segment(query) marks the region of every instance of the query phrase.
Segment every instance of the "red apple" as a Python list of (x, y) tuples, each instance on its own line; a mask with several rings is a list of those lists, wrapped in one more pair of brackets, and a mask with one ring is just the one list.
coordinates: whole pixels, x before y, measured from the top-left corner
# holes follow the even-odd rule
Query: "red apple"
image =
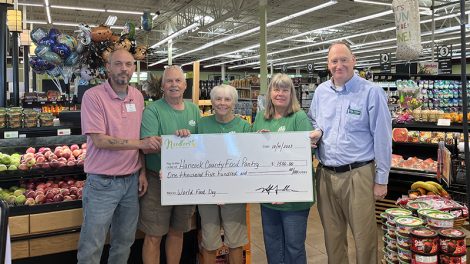
[(69, 189), (63, 188), (61, 189), (60, 190), (60, 194), (64, 195), (62, 196), (66, 196), (70, 195), (70, 193)]
[(31, 168), (29, 167), (24, 163), (21, 163), (18, 167), (19, 170), (28, 170)]
[(54, 202), (53, 198), (51, 199), (46, 199), (44, 203), (49, 204), (49, 203), (53, 203)]
[(67, 159), (65, 157), (61, 157), (57, 159), (57, 161), (62, 162), (67, 162)]
[(45, 202), (46, 198), (44, 194), (37, 194), (37, 197), (36, 195), (35, 200), (36, 204), (41, 204)]
[(68, 145), (63, 145), (62, 147), (63, 151), (65, 149), (70, 149)]
[(71, 167), (75, 166), (76, 164), (76, 162), (74, 161), (67, 161), (66, 166)]
[(81, 188), (84, 186), (84, 181), (79, 181), (81, 180), (75, 182), (75, 186), (80, 189)]
[(80, 148), (77, 144), (74, 144), (70, 146), (70, 150), (72, 151), (77, 150)]
[(51, 160), (49, 164), (51, 168), (55, 168), (59, 167), (59, 161), (58, 163), (57, 159), (52, 159), (54, 160)]
[(74, 186), (72, 186), (69, 188), (70, 194), (74, 195), (77, 195), (78, 191), (78, 188)]
[(57, 162), (59, 163), (58, 167), (61, 168), (59, 167), (63, 167), (67, 166), (66, 162), (62, 161)]
[(42, 153), (42, 155), (45, 151), (45, 147), (40, 147), (38, 151), (38, 153)]
[(61, 147), (57, 147), (54, 151), (54, 153), (57, 157), (61, 157), (62, 148)]
[(36, 192), (32, 190), (28, 191), (26, 191), (25, 196), (28, 198), (35, 198), (36, 196)]
[(63, 201), (73, 201), (74, 200), (71, 196), (65, 195), (67, 196), (63, 196)]
[(49, 162), (45, 162), (41, 164), (41, 168), (48, 169), (50, 168), (50, 166)]
[(30, 197), (26, 199), (25, 204), (26, 205), (27, 205), (31, 206), (36, 204), (35, 198)]
[(87, 143), (83, 143), (81, 146), (81, 149), (87, 149)]
[(64, 195), (58, 194), (54, 196), (53, 201), (55, 202), (59, 202), (63, 201), (64, 197), (62, 196)]
[(55, 195), (52, 191), (48, 191), (45, 195), (46, 199), (53, 199), (53, 198)]
[(36, 151), (36, 149), (32, 147), (29, 147), (26, 151), (26, 153), (30, 153), (34, 154)]
[(68, 159), (71, 155), (72, 157), (72, 151), (68, 148), (64, 149), (63, 149), (61, 153), (61, 157), (65, 157), (63, 158)]
[(77, 195), (71, 194), (70, 196), (72, 199), (73, 200), (77, 200)]
[(48, 159), (49, 161), (56, 160), (59, 158), (54, 154), (52, 153), (49, 157)]
[(85, 161), (80, 159), (80, 160), (77, 161), (77, 165), (82, 166), (83, 166)]
[(46, 147), (42, 149), (44, 150), (40, 152), (42, 152), (44, 154), (48, 152), (51, 152), (52, 153), (51, 149), (47, 147)]
[(37, 152), (39, 153), (35, 153), (34, 155), (34, 158), (38, 159), (36, 158), (40, 157), (44, 157), (44, 154)]
[(42, 182), (41, 182), (36, 185), (36, 189), (45, 189), (46, 188), (46, 184)]
[(79, 157), (82, 153), (83, 152), (79, 149), (74, 150), (72, 151), (72, 155), (75, 157)]
[(36, 196), (40, 195), (44, 195), (44, 190), (42, 189), (37, 189), (35, 192)]
[(73, 179), (69, 179), (68, 181), (67, 179), (67, 184), (70, 186), (74, 186), (75, 182)]
[(43, 156), (40, 156), (36, 158), (36, 162), (40, 164), (44, 163), (46, 160), (47, 159)]
[(30, 158), (34, 158), (34, 154), (32, 153), (27, 153), (23, 155), (22, 158), (24, 160), (26, 160)]
[(53, 152), (49, 150), (49, 151), (44, 152), (44, 156), (48, 159), (49, 159), (50, 155), (54, 153)]

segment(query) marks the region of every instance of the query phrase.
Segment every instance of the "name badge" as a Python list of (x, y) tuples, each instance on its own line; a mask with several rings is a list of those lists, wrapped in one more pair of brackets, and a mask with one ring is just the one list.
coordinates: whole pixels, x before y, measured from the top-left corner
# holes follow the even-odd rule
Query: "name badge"
[(359, 115), (361, 115), (361, 110), (357, 110), (349, 108), (348, 109), (348, 114)]
[(126, 104), (126, 108), (127, 112), (136, 112), (136, 108), (135, 104)]

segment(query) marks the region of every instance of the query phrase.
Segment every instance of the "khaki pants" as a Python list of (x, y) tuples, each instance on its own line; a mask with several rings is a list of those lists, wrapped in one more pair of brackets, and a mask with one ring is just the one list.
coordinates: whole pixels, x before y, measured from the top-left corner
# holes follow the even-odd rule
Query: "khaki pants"
[(317, 177), (318, 210), (324, 230), (325, 241), (329, 264), (349, 264), (348, 255), (347, 230), (348, 223), (353, 233), (356, 246), (356, 264), (376, 264), (378, 260), (377, 251), (378, 246), (377, 235), (377, 227), (375, 219), (375, 201), (373, 191), (375, 171), (374, 162), (362, 167), (354, 169), (348, 172), (338, 173), (325, 169), (320, 165), (316, 173)]

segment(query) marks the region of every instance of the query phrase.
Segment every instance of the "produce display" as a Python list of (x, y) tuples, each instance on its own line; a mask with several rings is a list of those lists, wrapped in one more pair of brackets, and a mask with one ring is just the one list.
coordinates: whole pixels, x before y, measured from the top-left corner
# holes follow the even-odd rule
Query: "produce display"
[(431, 158), (430, 158), (423, 160), (416, 157), (411, 157), (405, 160), (401, 155), (392, 154), (392, 165), (391, 163), (392, 168), (399, 168), (403, 169), (416, 170), (432, 172), (436, 173), (437, 171), (437, 165), (438, 167), (437, 161), (436, 161)]
[(14, 153), (12, 155), (0, 153), (0, 172), (5, 171), (11, 171), (20, 170), (24, 171), (41, 168), (43, 169), (58, 168), (67, 166), (70, 167), (83, 165), (86, 155), (86, 142), (80, 145), (74, 144), (70, 146), (64, 145), (55, 147), (53, 151), (50, 147), (41, 147), (37, 150), (33, 147), (29, 147), (24, 154)]
[(448, 144), (454, 144), (454, 138), (456, 138), (458, 142), (463, 142), (463, 133), (450, 132), (428, 131), (419, 131), (409, 130), (405, 128), (394, 128), (392, 131), (392, 138), (393, 142), (416, 143), (425, 143), (436, 144), (444, 140)]
[(63, 179), (37, 180), (33, 179), (22, 183), (18, 186), (12, 186), (7, 189), (0, 189), (0, 198), (6, 201), (11, 206), (30, 205), (43, 204), (66, 201), (81, 200), (82, 196), (84, 181), (78, 180), (68, 177)]
[(440, 196), (449, 198), (449, 194), (448, 193), (439, 183), (432, 181), (422, 182), (424, 181), (417, 181), (411, 185), (411, 190), (409, 193), (410, 198), (412, 199), (416, 198), (421, 195), (427, 195), (425, 194), (436, 195), (440, 195)]

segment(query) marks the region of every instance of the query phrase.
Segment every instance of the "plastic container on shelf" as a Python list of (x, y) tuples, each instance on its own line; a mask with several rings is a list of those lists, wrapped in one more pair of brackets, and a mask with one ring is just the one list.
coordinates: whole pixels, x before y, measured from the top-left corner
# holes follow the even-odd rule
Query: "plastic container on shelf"
[(47, 126), (53, 126), (53, 124), (54, 116), (50, 113), (41, 113), (39, 117), (40, 122), (40, 126), (42, 127)]
[[(440, 251), (445, 254), (453, 256), (458, 256), (466, 254), (466, 249), (465, 236), (464, 232), (457, 229), (450, 228), (448, 229), (444, 229), (439, 231), (439, 237)], [(450, 262), (453, 263), (455, 262)]]

